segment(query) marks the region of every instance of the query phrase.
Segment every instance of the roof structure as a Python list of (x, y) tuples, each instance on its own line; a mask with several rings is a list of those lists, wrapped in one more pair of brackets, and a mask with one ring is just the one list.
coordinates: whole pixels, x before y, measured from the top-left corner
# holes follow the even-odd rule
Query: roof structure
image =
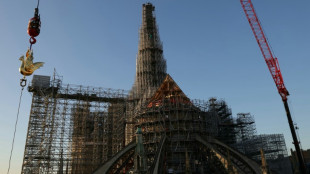
[(164, 99), (170, 99), (170, 102), (173, 103), (177, 102), (180, 103), (187, 104), (191, 103), (190, 99), (188, 98), (177, 84), (168, 73), (165, 79), (161, 85), (150, 99), (150, 101), (148, 105), (148, 107), (152, 107), (154, 105), (160, 105)]

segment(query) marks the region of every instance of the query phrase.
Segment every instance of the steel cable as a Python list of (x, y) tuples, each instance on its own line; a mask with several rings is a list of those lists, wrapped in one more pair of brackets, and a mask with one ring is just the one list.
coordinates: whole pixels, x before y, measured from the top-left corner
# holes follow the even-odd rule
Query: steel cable
[(12, 144), (11, 149), (9, 161), (9, 164), (7, 174), (9, 174), (11, 162), (12, 153), (14, 148), (15, 137), (16, 133), (17, 126), (19, 115), (21, 101), (24, 88), (25, 87), (22, 87), (20, 96), (19, 101), (18, 110), (16, 119), (14, 132)]

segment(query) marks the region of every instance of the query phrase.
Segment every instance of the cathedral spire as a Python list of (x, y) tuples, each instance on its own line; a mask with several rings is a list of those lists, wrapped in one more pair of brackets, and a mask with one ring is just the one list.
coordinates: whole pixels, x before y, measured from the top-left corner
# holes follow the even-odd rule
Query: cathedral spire
[[(140, 98), (147, 92), (151, 94), (153, 90), (159, 87), (163, 81), (166, 75), (166, 61), (163, 56), (162, 44), (159, 37), (158, 29), (156, 23), (156, 19), (153, 13), (155, 7), (150, 3), (143, 4), (142, 20), (142, 24), (140, 28), (140, 33), (138, 52), (136, 60), (136, 71), (135, 82), (133, 86), (132, 92), (136, 97)], [(143, 97), (147, 97), (150, 95), (147, 95)]]

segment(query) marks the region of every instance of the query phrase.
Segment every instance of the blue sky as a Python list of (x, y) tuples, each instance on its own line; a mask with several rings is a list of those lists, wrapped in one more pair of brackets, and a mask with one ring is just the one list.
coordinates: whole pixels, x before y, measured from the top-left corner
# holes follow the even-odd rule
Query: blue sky
[[(239, 1), (220, 0), (216, 1), (197, 0), (193, 2), (188, 0), (153, 0), (157, 21), (167, 63), (168, 72), (191, 99), (207, 99), (214, 97), (225, 99), (235, 115), (239, 112), (250, 112), (255, 117), (258, 134), (284, 133), (288, 149), (293, 147), (290, 132), (282, 102), (246, 18)], [(134, 81), (135, 71), (135, 62), (138, 46), (138, 30), (141, 22), (142, 6), (146, 1), (138, 0), (127, 1), (123, 0), (108, 1), (104, 0), (81, 1), (71, 0), (41, 0), (40, 9), (42, 24), (41, 33), (33, 47), (34, 53), (34, 60), (45, 62), (44, 68), (37, 70), (36, 74), (45, 75), (52, 75), (54, 67), (62, 77), (64, 83), (77, 84), (120, 89), (130, 89)], [(254, 5), (276, 57), (278, 57), (283, 77), (287, 88), (291, 94), (289, 101), (293, 117), (298, 124), (303, 149), (310, 149), (310, 111), (309, 93), (310, 85), (310, 51), (309, 47), (310, 35), (310, 1), (268, 0), (253, 0)], [(19, 57), (27, 51), (29, 37), (26, 32), (28, 20), (33, 16), (33, 11), (36, 5), (36, 0), (0, 0), (0, 7), (1, 36), (0, 43), (1, 59), (3, 63), (0, 72), (1, 85), (0, 90), (0, 173), (5, 173), (7, 169), (20, 91), (19, 80), (22, 76), (17, 72), (20, 65)], [(26, 136), (31, 100), (31, 94), (25, 90), (22, 100), (20, 116), (17, 131), (11, 168), (11, 173), (20, 173)]]

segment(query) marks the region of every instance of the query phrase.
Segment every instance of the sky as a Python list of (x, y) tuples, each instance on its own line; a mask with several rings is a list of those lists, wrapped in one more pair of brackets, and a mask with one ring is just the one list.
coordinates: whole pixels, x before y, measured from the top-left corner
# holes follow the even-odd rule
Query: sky
[[(255, 118), (258, 134), (284, 134), (288, 150), (293, 147), (292, 140), (283, 104), (248, 23), (239, 1), (223, 0), (212, 1), (208, 0), (151, 0), (155, 8), (157, 22), (167, 64), (167, 71), (190, 98), (208, 100), (211, 96), (226, 100), (235, 117), (238, 112), (250, 112)], [(135, 70), (135, 63), (138, 47), (138, 31), (141, 23), (142, 7), (144, 0), (94, 0), (90, 1), (82, 0), (40, 0), (40, 10), (42, 25), (40, 34), (37, 38), (37, 43), (33, 45), (34, 61), (42, 61), (46, 64), (34, 74), (52, 76), (55, 68), (59, 75), (63, 76), (63, 83), (129, 90), (134, 82)], [(271, 0), (253, 0), (254, 6), (276, 57), (278, 58), (285, 84), (290, 93), (289, 104), (293, 118), (299, 128), (298, 132), (303, 149), (310, 149), (310, 101), (310, 82), (309, 78), (310, 72), (310, 33), (310, 1)], [(37, 0), (0, 0), (0, 20), (1, 24), (0, 55), (2, 63), (0, 70), (0, 173), (6, 173), (7, 171), (20, 93), (19, 79), (23, 77), (17, 72), (20, 65), (19, 57), (25, 54), (29, 45), (27, 30), (28, 21), (33, 15)], [(11, 173), (20, 173), (22, 165), (31, 101), (31, 93), (24, 89), (22, 99), (11, 166)], [(29, 83), (33, 77), (27, 77)]]

